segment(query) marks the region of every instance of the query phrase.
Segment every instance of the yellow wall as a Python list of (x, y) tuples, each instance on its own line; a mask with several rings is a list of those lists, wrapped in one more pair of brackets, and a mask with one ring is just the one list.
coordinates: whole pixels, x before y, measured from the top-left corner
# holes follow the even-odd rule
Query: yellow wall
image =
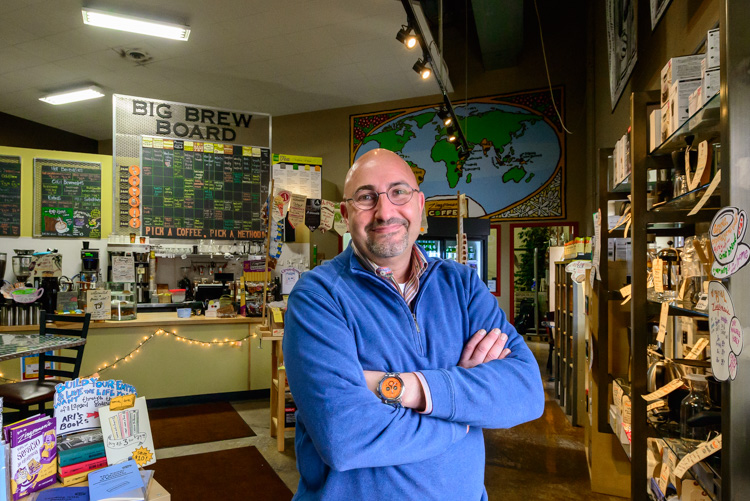
[[(101, 379), (120, 379), (134, 386), (140, 395), (151, 399), (265, 389), (270, 387), (271, 342), (252, 338), (242, 343), (242, 347), (216, 346), (208, 348), (177, 341), (172, 337), (162, 335), (153, 337), (129, 362), (121, 362), (114, 368), (101, 373)], [(118, 357), (123, 356), (138, 346), (145, 336), (151, 336), (158, 327), (133, 325), (133, 327), (93, 328), (89, 330), (81, 370), (81, 376), (88, 376), (106, 363), (110, 365)], [(209, 331), (204, 325), (187, 325), (175, 327), (173, 322), (162, 327), (175, 329), (178, 335), (208, 342), (215, 338), (242, 339), (248, 335), (248, 324), (222, 324)], [(20, 358), (0, 363), (0, 372), (5, 378), (20, 379)], [(258, 324), (252, 324), (251, 328), (256, 329)]]
[(96, 162), (101, 163), (101, 198), (102, 220), (102, 238), (107, 238), (112, 231), (113, 185), (113, 178), (112, 157), (103, 155), (47, 150), (8, 147), (0, 146), (0, 155), (16, 156), (21, 157), (22, 176), (21, 181), (22, 185), (21, 202), (21, 237), (31, 237), (33, 233), (34, 201), (34, 158), (75, 161)]

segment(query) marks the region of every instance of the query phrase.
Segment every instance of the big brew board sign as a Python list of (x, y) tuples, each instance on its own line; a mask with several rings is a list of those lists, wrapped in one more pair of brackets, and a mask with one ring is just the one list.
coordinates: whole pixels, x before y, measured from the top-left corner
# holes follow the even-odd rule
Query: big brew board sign
[(8, 156), (0, 155), (0, 236), (20, 236), (21, 189), (21, 158), (16, 156)]
[(141, 166), (129, 166), (128, 186), (120, 186), (128, 191), (130, 226), (135, 229), (143, 225), (143, 234), (155, 237), (176, 238), (255, 239), (263, 238), (261, 215), (262, 206), (267, 197), (270, 177), (270, 150), (265, 148), (210, 142), (184, 140), (145, 136), (141, 140)]
[(101, 163), (42, 159), (35, 158), (34, 162), (35, 178), (35, 235), (44, 236), (90, 238), (101, 238)]

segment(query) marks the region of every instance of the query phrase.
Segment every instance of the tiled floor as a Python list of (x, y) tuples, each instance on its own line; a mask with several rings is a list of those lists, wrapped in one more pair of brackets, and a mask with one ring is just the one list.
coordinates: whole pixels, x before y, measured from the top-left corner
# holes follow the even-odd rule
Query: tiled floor
[[(490, 499), (502, 499), (506, 501), (550, 500), (561, 501), (591, 500), (598, 501), (623, 501), (619, 498), (591, 493), (583, 445), (583, 429), (571, 426), (548, 389), (545, 411), (541, 419), (507, 430), (485, 430), (486, 464), (485, 482)], [(254, 437), (158, 450), (157, 457), (164, 458), (253, 445), (257, 447), (282, 480), (295, 493), (299, 477), (295, 467), (294, 440), (289, 433), (286, 442), (286, 449), (282, 454), (276, 450), (276, 439), (269, 436), (269, 401), (234, 402), (234, 407), (256, 433)], [(546, 379), (547, 343), (530, 343)]]

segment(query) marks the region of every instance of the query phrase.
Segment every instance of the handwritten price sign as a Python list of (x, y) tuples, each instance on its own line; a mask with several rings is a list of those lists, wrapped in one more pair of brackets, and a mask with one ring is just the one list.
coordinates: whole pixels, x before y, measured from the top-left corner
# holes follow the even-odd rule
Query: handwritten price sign
[(743, 329), (739, 320), (735, 315), (734, 307), (729, 292), (720, 281), (710, 281), (709, 286), (709, 322), (712, 370), (716, 379), (723, 381), (730, 379), (734, 380), (737, 372), (737, 356), (742, 351), (743, 343)]
[(586, 270), (592, 268), (592, 261), (586, 261), (580, 260), (578, 261), (574, 261), (566, 265), (565, 270), (570, 273), (573, 281), (580, 284), (585, 280), (585, 276)]

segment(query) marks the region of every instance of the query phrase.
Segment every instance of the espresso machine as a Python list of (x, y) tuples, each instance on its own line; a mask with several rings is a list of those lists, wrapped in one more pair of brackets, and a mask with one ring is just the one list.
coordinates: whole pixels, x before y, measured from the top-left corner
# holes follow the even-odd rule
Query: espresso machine
[(14, 249), (16, 255), (12, 257), (12, 262), (13, 272), (16, 277), (16, 281), (20, 283), (26, 283), (31, 273), (29, 268), (34, 250)]

